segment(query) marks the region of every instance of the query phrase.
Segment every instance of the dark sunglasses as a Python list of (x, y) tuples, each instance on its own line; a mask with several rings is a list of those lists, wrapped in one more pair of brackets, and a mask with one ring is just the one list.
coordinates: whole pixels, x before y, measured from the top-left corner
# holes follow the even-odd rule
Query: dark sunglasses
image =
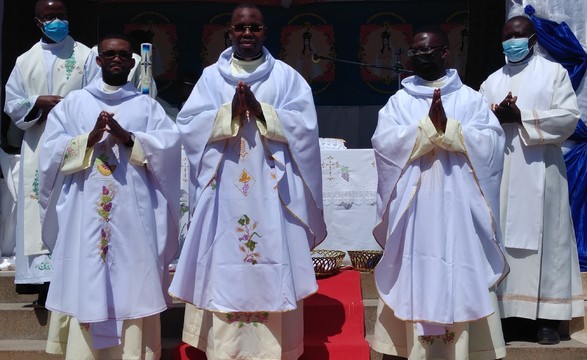
[(265, 25), (257, 24), (246, 25), (242, 24), (238, 24), (236, 25), (230, 25), (231, 29), (235, 32), (240, 32), (238, 33), (245, 32), (248, 28), (251, 32), (256, 33), (261, 31), (268, 28)]
[(108, 50), (101, 52), (99, 55), (106, 59), (110, 59), (109, 60), (113, 59), (117, 56), (122, 60), (128, 60), (132, 58), (132, 53), (127, 51), (121, 51)]
[(440, 49), (446, 47), (446, 45), (441, 45), (439, 46), (428, 47), (412, 48), (408, 49), (407, 54), (408, 57), (413, 57), (417, 55), (426, 55), (431, 54)]

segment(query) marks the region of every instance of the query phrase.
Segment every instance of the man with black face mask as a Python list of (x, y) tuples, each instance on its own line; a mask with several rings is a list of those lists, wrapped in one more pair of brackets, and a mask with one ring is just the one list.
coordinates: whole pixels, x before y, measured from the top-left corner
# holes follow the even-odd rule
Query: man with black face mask
[(99, 74), (99, 69), (89, 48), (82, 44), (73, 40), (69, 35), (67, 10), (62, 0), (38, 0), (35, 6), (35, 24), (41, 32), (42, 36), (41, 40), (18, 58), (6, 85), (6, 100), (4, 110), (10, 117), (15, 126), (24, 131), (19, 164), (16, 240), (16, 267), (15, 282), (17, 286), (17, 292), (32, 293), (39, 293), (39, 297), (34, 306), (44, 307), (48, 285), (51, 275), (51, 260), (47, 249), (41, 240), (38, 199), (38, 145), (44, 130), (48, 113), (72, 90), (81, 89)]
[(499, 183), (501, 176), (504, 146), (503, 132), (487, 101), (481, 94), (462, 84), (455, 69), (445, 69), (445, 60), (448, 54), (448, 39), (446, 33), (437, 27), (428, 27), (416, 32), (408, 52), (415, 74), (401, 81), (404, 88), (396, 93), (379, 113), (378, 125), (372, 140), (378, 171), (377, 225), (372, 233), (384, 249), (384, 255), (374, 272), (380, 299), (372, 348), (381, 353), (413, 359), (441, 358), (446, 359), (502, 359), (506, 354), (496, 302), (495, 287), (507, 273), (507, 266), (500, 246), (496, 222), (499, 217)]
[[(569, 320), (573, 317), (583, 317), (584, 309), (579, 263), (569, 204), (568, 186), (566, 178), (566, 168), (560, 145), (574, 132), (579, 116), (577, 99), (567, 72), (562, 66), (533, 53), (537, 38), (532, 21), (525, 16), (516, 16), (506, 22), (502, 31), (503, 48), (506, 59), (505, 66), (489, 76), (481, 86), (481, 92), (486, 95), (506, 135), (506, 150), (501, 188), (501, 228), (508, 262), (512, 268), (509, 276), (498, 288), (499, 305), (503, 316), (506, 339), (531, 338), (544, 345), (559, 343), (558, 327), (561, 320)], [(533, 333), (526, 334), (531, 328)]]

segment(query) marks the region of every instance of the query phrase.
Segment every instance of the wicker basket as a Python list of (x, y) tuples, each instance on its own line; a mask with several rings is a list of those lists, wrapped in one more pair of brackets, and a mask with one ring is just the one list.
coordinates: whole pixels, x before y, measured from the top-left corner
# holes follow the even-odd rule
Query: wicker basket
[(377, 250), (359, 250), (355, 251), (347, 251), (349, 255), (352, 265), (356, 270), (364, 272), (372, 272), (373, 270), (380, 260), (383, 254), (383, 251)]
[(314, 270), (316, 276), (319, 277), (329, 276), (334, 274), (339, 271), (342, 264), (343, 259), (345, 256), (345, 252), (337, 250), (327, 250), (321, 249), (319, 250), (313, 250), (311, 253)]

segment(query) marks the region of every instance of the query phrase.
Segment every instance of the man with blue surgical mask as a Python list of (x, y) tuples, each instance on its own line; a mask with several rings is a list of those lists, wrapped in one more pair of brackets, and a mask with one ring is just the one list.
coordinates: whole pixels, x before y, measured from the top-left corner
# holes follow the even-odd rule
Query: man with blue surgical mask
[(569, 205), (566, 169), (560, 145), (573, 133), (580, 115), (576, 98), (567, 71), (561, 66), (534, 53), (534, 46), (538, 40), (532, 21), (525, 16), (516, 16), (507, 21), (502, 30), (503, 47), (506, 58), (505, 66), (489, 76), (480, 89), (489, 99), (493, 111), (503, 127), (506, 137), (506, 147), (500, 195), (500, 225), (510, 272), (498, 289), (498, 297), (506, 341), (531, 339), (545, 345), (559, 343), (558, 331), (559, 321), (584, 316), (583, 297), (578, 258)]
[(16, 237), (16, 267), (15, 282), (19, 293), (38, 293), (40, 298), (33, 304), (43, 308), (52, 270), (50, 255), (41, 240), (41, 233), (38, 200), (38, 155), (48, 113), (71, 91), (85, 86), (100, 72), (94, 54), (84, 45), (73, 40), (68, 34), (67, 10), (62, 0), (38, 0), (35, 5), (35, 15), (34, 22), (41, 32), (41, 40), (18, 58), (6, 85), (6, 100), (4, 110), (10, 117), (15, 125), (24, 132), (20, 156), (20, 160), (14, 163), (21, 167), (11, 173), (18, 173), (18, 191)]

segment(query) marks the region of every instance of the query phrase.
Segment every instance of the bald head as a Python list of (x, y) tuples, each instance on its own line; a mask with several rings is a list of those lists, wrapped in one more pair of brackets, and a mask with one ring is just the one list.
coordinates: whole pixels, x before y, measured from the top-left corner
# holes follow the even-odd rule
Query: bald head
[(47, 12), (49, 8), (54, 11), (59, 11), (65, 14), (67, 13), (66, 7), (62, 0), (38, 0), (35, 5), (35, 17), (42, 18), (43, 14)]
[(508, 40), (512, 38), (528, 38), (534, 34), (535, 34), (535, 30), (534, 26), (532, 22), (528, 17), (522, 16), (515, 16), (508, 20), (504, 25), (502, 32), (502, 41)]

